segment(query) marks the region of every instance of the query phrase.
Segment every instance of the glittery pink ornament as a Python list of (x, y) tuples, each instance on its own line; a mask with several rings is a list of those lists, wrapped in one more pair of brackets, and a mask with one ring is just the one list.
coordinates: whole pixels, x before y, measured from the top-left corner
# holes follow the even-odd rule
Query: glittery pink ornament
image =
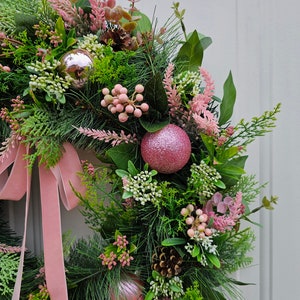
[(143, 288), (142, 282), (134, 275), (130, 275), (130, 276), (121, 279), (118, 285), (118, 289), (117, 293), (111, 293), (111, 300), (142, 300), (144, 299), (142, 290)]
[(160, 173), (169, 174), (177, 172), (185, 166), (189, 159), (191, 154), (191, 143), (189, 138), (185, 131), (179, 127), (173, 124), (169, 124), (160, 130), (156, 132), (152, 133), (146, 133), (142, 140), (141, 145), (141, 151), (142, 157), (146, 163), (148, 163), (151, 168), (154, 169)]

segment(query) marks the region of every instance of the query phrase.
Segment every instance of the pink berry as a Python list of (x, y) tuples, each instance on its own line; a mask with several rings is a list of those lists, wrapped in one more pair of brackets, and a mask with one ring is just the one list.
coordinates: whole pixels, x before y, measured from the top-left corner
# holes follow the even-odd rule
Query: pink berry
[(142, 94), (137, 94), (135, 98), (135, 100), (139, 102), (143, 101), (144, 98)]
[(144, 112), (148, 111), (149, 109), (149, 105), (146, 103), (142, 103), (140, 106), (141, 110)]
[(125, 107), (121, 104), (117, 104), (116, 107), (116, 111), (119, 112), (123, 112), (124, 108)]
[(119, 101), (123, 103), (128, 101), (128, 97), (127, 94), (123, 93), (121, 93), (118, 97)]
[(127, 94), (128, 91), (127, 88), (123, 87), (119, 90), (120, 95), (121, 94)]
[(116, 84), (114, 87), (115, 92), (116, 94), (120, 94), (120, 90), (124, 87), (120, 84)]
[(134, 116), (138, 118), (140, 118), (142, 115), (142, 111), (139, 109), (137, 107), (134, 111)]
[(128, 116), (124, 111), (122, 114), (121, 112), (118, 116), (119, 121), (123, 123), (127, 121), (128, 120)]
[(201, 214), (202, 216), (203, 211), (201, 209), (197, 209), (196, 211), (196, 215), (200, 216)]
[(108, 88), (103, 88), (102, 91), (103, 96), (104, 95), (108, 95), (110, 92)]
[(133, 113), (134, 111), (134, 107), (131, 105), (127, 105), (125, 109), (126, 112), (129, 113)]
[(138, 84), (137, 86), (136, 84), (135, 91), (138, 93), (142, 93), (144, 90), (144, 86), (140, 84)]
[(182, 208), (180, 213), (182, 216), (186, 216), (189, 215), (189, 210), (186, 208)]
[(107, 107), (108, 105), (108, 104), (103, 98), (103, 101), (102, 99), (100, 103), (102, 107)]
[(205, 231), (206, 236), (211, 236), (212, 234), (212, 230), (210, 228), (206, 228)]
[(106, 95), (105, 94), (104, 99), (107, 103), (112, 103), (113, 99), (114, 98), (110, 95)]
[(201, 223), (201, 225), (198, 225), (197, 230), (201, 232), (204, 232), (205, 230), (205, 225), (204, 227)]
[(188, 212), (193, 212), (194, 210), (194, 205), (190, 204), (188, 204), (186, 208), (190, 211)]
[(188, 231), (187, 229), (187, 233), (190, 238), (193, 238), (195, 234), (195, 231), (193, 229), (189, 229)]
[(208, 218), (209, 217), (205, 214), (203, 214), (199, 216), (199, 221), (202, 222), (207, 222)]
[(188, 225), (192, 225), (194, 221), (194, 217), (191, 216), (186, 219), (186, 224)]
[(115, 105), (114, 107), (113, 105), (110, 109), (111, 113), (114, 114), (117, 112)]

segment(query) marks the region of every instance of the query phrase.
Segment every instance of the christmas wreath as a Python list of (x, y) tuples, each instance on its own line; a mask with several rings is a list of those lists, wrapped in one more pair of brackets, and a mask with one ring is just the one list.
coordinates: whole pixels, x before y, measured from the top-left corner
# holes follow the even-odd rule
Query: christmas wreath
[[(250, 216), (262, 208), (272, 209), (277, 197), (263, 198), (262, 204), (253, 209), (252, 205), (260, 195), (263, 185), (245, 171), (246, 149), (249, 144), (273, 129), (280, 106), (248, 121), (243, 120), (233, 125), (231, 121), (237, 93), (231, 72), (225, 82), (221, 99), (214, 95), (214, 81), (202, 64), (204, 50), (212, 43), (211, 39), (197, 31), (187, 33), (184, 24), (184, 12), (177, 3), (173, 3), (173, 13), (162, 28), (157, 28), (157, 22), (141, 12), (135, 0), (130, 0), (128, 9), (119, 6), (115, 0), (102, 1), (98, 0), (17, 0), (0, 4), (0, 67), (1, 135), (2, 145), (0, 157), (3, 162), (11, 151), (20, 144), (29, 149), (22, 158), (26, 160), (28, 169), (33, 168), (36, 162), (47, 169), (54, 169), (69, 150), (64, 146), (67, 142), (77, 148), (92, 150), (100, 161), (98, 165), (83, 160), (80, 177), (86, 191), (81, 191), (71, 184), (72, 191), (80, 200), (81, 213), (94, 234), (88, 238), (75, 241), (65, 238), (64, 260), (69, 299), (146, 299), (192, 299), (205, 300), (242, 298), (237, 285), (244, 284), (234, 279), (233, 272), (252, 263), (248, 253), (252, 249), (255, 236), (249, 225)], [(32, 280), (32, 285), (22, 284), (21, 299), (59, 299), (47, 290), (47, 278), (41, 269)], [(0, 296), (11, 299), (13, 276), (8, 280), (0, 265)], [(16, 250), (0, 240), (0, 260), (4, 257), (13, 265), (17, 256)]]

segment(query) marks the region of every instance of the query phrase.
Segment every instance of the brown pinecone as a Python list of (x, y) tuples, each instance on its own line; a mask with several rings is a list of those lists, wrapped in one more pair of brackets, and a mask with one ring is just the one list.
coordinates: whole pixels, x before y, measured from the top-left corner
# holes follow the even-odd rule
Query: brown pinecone
[(131, 35), (120, 26), (119, 25), (109, 24), (109, 25), (105, 31), (101, 34), (99, 39), (101, 43), (108, 45), (108, 44), (112, 46), (112, 47), (115, 51), (124, 50), (136, 50), (138, 46), (135, 38), (131, 37)]
[(169, 278), (179, 274), (181, 271), (181, 267), (183, 260), (178, 253), (173, 247), (159, 247), (156, 252), (152, 256), (152, 269), (158, 272), (163, 276)]

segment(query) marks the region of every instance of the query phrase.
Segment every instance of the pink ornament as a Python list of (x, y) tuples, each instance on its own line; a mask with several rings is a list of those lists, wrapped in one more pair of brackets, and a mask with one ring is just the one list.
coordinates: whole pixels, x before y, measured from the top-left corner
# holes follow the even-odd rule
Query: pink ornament
[(173, 124), (169, 124), (157, 132), (151, 133), (150, 132), (146, 133), (142, 140), (141, 145), (141, 151), (142, 157), (146, 163), (148, 163), (150, 167), (160, 173), (169, 174), (174, 173), (180, 170), (185, 166), (189, 159), (191, 154), (191, 143), (189, 138), (185, 131), (178, 126)]
[(131, 275), (127, 277), (122, 279), (121, 279), (118, 285), (118, 292), (116, 293), (115, 294), (112, 290), (111, 296), (111, 300), (142, 300), (144, 299), (142, 289), (143, 291), (143, 286), (141, 281), (134, 275)]

